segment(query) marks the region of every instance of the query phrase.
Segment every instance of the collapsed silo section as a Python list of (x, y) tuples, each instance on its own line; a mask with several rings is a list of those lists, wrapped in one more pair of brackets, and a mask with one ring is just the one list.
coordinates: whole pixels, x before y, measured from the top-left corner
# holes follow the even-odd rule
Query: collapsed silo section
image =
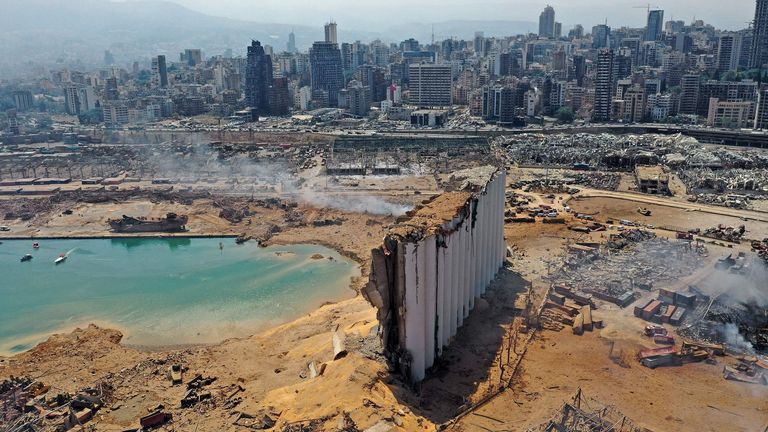
[(369, 282), (364, 291), (365, 296), (378, 310), (379, 330), (387, 358), (414, 383), (423, 380), (426, 371), (442, 353), (474, 307), (475, 298), (482, 295), (504, 262), (506, 250), (504, 232), (505, 173), (494, 166), (456, 172), (452, 178), (455, 189), (426, 201), (396, 222), (390, 229), (381, 246), (372, 251), (372, 268)]

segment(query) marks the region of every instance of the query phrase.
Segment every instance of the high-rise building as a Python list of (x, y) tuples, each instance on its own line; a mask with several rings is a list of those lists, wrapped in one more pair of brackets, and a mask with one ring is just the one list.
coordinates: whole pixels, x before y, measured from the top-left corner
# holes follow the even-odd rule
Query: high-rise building
[(624, 101), (623, 120), (630, 123), (642, 121), (644, 119), (646, 110), (646, 101), (644, 89), (638, 85), (634, 85), (627, 89), (623, 96)]
[(115, 61), (113, 54), (108, 50), (105, 50), (104, 55), (104, 65), (106, 66), (110, 66), (114, 65)]
[(120, 95), (118, 85), (117, 78), (113, 76), (106, 79), (105, 82), (105, 89), (104, 93), (107, 100), (112, 101), (118, 100)]
[(629, 77), (632, 73), (632, 58), (623, 54), (619, 54), (614, 56), (614, 66), (613, 70), (615, 79), (620, 79)]
[(352, 80), (347, 87), (347, 102), (350, 113), (357, 116), (366, 116), (370, 110), (371, 100), (371, 94), (370, 87), (363, 85), (360, 81)]
[(500, 114), (501, 92), (504, 86), (500, 84), (494, 84), (496, 85), (485, 86), (482, 91), (482, 117), (486, 120), (492, 121), (498, 119)]
[(552, 115), (556, 114), (558, 110), (566, 104), (567, 83), (563, 81), (556, 80), (552, 82), (549, 97), (549, 110)]
[[(709, 99), (716, 98), (721, 101), (730, 102), (749, 102), (753, 104), (757, 101), (758, 86), (756, 81), (744, 80), (737, 82), (728, 82), (713, 80), (708, 80), (701, 83), (700, 86), (697, 113), (700, 116), (707, 116), (709, 111)], [(750, 111), (749, 115), (753, 116), (755, 111)]]
[(566, 54), (563, 46), (560, 46), (558, 50), (553, 53), (552, 60), (552, 69), (555, 71), (562, 71), (566, 70)]
[(756, 6), (754, 22), (754, 29), (752, 43), (752, 47), (750, 59), (750, 67), (757, 68), (762, 66), (768, 64), (768, 0), (756, 0)]
[(763, 130), (768, 129), (768, 88), (764, 88), (759, 92), (756, 107), (756, 114), (754, 122), (754, 129)]
[(610, 43), (610, 27), (603, 24), (592, 27), (592, 40), (593, 38), (592, 47), (593, 49), (597, 49), (608, 48)]
[(291, 103), (291, 100), (289, 92), (288, 79), (284, 77), (274, 79), (268, 89), (268, 103), (271, 115), (279, 116), (288, 114)]
[(315, 42), (310, 50), (311, 82), (311, 86), (313, 94), (320, 94), (317, 92), (327, 92), (328, 105), (333, 106), (337, 106), (338, 102), (338, 93), (344, 86), (344, 80), (341, 53), (337, 43), (327, 42)]
[(737, 69), (739, 65), (742, 39), (740, 34), (736, 33), (725, 33), (720, 36), (719, 41), (716, 62), (717, 60), (717, 71), (724, 72)]
[(750, 63), (751, 50), (752, 46), (753, 38), (753, 28), (749, 28), (743, 30), (739, 32), (741, 39), (741, 43), (739, 55), (739, 62), (738, 66), (741, 68), (748, 68)]
[(663, 32), (663, 20), (664, 10), (649, 10), (647, 18), (647, 24), (645, 38), (646, 41), (653, 41), (660, 40), (662, 36)]
[(100, 104), (92, 87), (86, 86), (79, 84), (70, 84), (64, 87), (65, 103), (66, 112), (71, 115), (77, 115), (85, 113), (88, 111), (98, 108)]
[(369, 87), (371, 102), (380, 102), (386, 99), (386, 92), (387, 87), (390, 83), (386, 80), (386, 70), (383, 68), (371, 65), (362, 65), (355, 74), (358, 81), (365, 87)]
[(583, 38), (584, 34), (584, 29), (582, 25), (580, 24), (576, 24), (572, 30), (570, 30), (568, 35), (570, 39), (579, 39)]
[(547, 5), (540, 15), (539, 20), (539, 29), (538, 34), (540, 37), (555, 38), (555, 12), (553, 8), (549, 5)]
[[(411, 52), (420, 51), (420, 45), (419, 41), (413, 38), (408, 38), (410, 39), (405, 40), (400, 43), (400, 50), (406, 52)], [(479, 37), (478, 36), (478, 32), (475, 33), (475, 38)]]
[(685, 26), (685, 22), (681, 20), (672, 20), (666, 22), (664, 28), (666, 34), (671, 35), (675, 34), (682, 31)]
[(181, 62), (185, 63), (189, 66), (193, 67), (197, 65), (202, 63), (203, 59), (202, 52), (200, 49), (185, 49), (185, 52), (181, 54)]
[(331, 43), (338, 44), (337, 33), (337, 24), (332, 21), (324, 25), (326, 26), (324, 27), (325, 35), (325, 42)]
[(295, 53), (298, 51), (296, 45), (295, 35), (293, 31), (292, 30), (289, 34), (288, 38), (287, 47), (286, 47), (288, 52), (291, 53)]
[(16, 109), (10, 109), (6, 111), (6, 115), (8, 120), (8, 129), (11, 135), (15, 136), (20, 134), (20, 130), (17, 117), (17, 113)]
[(558, 22), (555, 22), (554, 27), (554, 37), (557, 38), (561, 38), (562, 36), (562, 23)]
[(269, 104), (268, 89), (273, 83), (273, 69), (271, 57), (265, 53), (265, 50), (259, 41), (252, 41), (252, 44), (248, 47), (247, 52), (246, 80), (245, 93), (246, 100), (249, 107), (257, 109), (259, 114), (267, 114), (270, 110)]
[(80, 105), (78, 97), (78, 89), (77, 85), (72, 84), (68, 85), (64, 88), (65, 104), (65, 109), (68, 114), (72, 115), (76, 115), (80, 113)]
[(593, 116), (593, 121), (607, 121), (611, 119), (612, 97), (613, 81), (614, 53), (612, 49), (603, 49), (598, 53), (597, 62), (597, 70), (595, 80), (595, 96)]
[(151, 83), (154, 88), (165, 88), (168, 86), (168, 82), (166, 62), (166, 58), (164, 55), (160, 55), (152, 58), (152, 74)]
[(452, 70), (451, 65), (443, 64), (418, 63), (409, 65), (410, 95), (410, 104), (426, 107), (439, 106), (450, 106), (452, 103)]
[(30, 91), (13, 91), (12, 95), (17, 111), (26, 111), (32, 108), (34, 104), (34, 97)]
[(710, 98), (708, 106), (707, 125), (714, 127), (737, 128), (745, 128), (753, 125), (755, 119), (749, 115), (754, 108), (753, 103), (744, 101), (738, 102), (722, 101), (717, 98)]
[(697, 74), (687, 74), (682, 76), (681, 81), (680, 105), (678, 110), (680, 114), (696, 114), (698, 106), (700, 83), (700, 76)]
[(586, 74), (586, 58), (581, 54), (575, 54), (572, 59), (572, 76), (569, 78), (576, 80), (578, 85), (581, 86), (583, 85), (583, 79)]

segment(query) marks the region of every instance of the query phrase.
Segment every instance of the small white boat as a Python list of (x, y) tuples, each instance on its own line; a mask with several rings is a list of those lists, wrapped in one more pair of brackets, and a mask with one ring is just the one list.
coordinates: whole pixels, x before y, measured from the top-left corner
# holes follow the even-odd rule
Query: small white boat
[(67, 258), (68, 257), (64, 254), (61, 254), (53, 263), (57, 265), (64, 262)]

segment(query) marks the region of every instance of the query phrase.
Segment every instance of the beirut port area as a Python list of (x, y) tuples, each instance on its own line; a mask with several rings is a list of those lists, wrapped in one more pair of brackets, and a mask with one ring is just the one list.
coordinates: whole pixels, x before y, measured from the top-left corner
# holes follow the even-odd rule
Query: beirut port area
[[(262, 245), (319, 244), (352, 258), (361, 271), (349, 284), (356, 294), (274, 328), (217, 343), (183, 346), (137, 346), (121, 343), (122, 331), (90, 324), (54, 336), (26, 351), (1, 358), (5, 401), (24, 394), (31, 405), (43, 400), (56, 413), (55, 394), (77, 417), (88, 412), (97, 431), (128, 427), (161, 405), (169, 430), (248, 428), (283, 430), (335, 430), (338, 424), (354, 424), (360, 430), (434, 430), (548, 430), (552, 426), (594, 422), (592, 430), (751, 430), (766, 419), (768, 320), (764, 306), (768, 227), (761, 167), (726, 175), (733, 159), (764, 167), (764, 150), (703, 144), (685, 135), (586, 133), (567, 129), (558, 133), (498, 136), (446, 135), (259, 133), (250, 144), (235, 135), (201, 133), (128, 135), (137, 145), (99, 143), (53, 159), (31, 158), (25, 164), (4, 165), (1, 206), (7, 229), (1, 236), (41, 244), (62, 237), (222, 237), (227, 249), (245, 241)], [(47, 427), (63, 418), (31, 411), (17, 416)], [(716, 178), (708, 178), (701, 165), (723, 164)], [(170, 378), (178, 368), (183, 386)]]
[(0, 432), (768, 432), (768, 0), (677, 0), (656, 5), (443, 1), (370, 1), (4, 0), (0, 11)]

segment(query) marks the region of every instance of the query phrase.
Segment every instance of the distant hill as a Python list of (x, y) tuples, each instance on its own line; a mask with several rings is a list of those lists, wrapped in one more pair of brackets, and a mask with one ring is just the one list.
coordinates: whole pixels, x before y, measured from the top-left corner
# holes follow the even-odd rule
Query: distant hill
[[(313, 41), (322, 39), (322, 28), (272, 23), (259, 23), (211, 16), (191, 10), (170, 1), (146, 0), (115, 2), (104, 0), (2, 0), (0, 19), (0, 79), (13, 76), (31, 62), (49, 67), (68, 65), (72, 67), (101, 65), (104, 50), (109, 49), (121, 67), (137, 59), (148, 61), (150, 56), (164, 53), (173, 62), (184, 48), (201, 48), (207, 56), (222, 54), (227, 48), (232, 49), (235, 55), (242, 54), (252, 38), (273, 46), (278, 51), (285, 50), (288, 33), (294, 28), (299, 49), (309, 47)], [(476, 31), (484, 31), (486, 36), (498, 36), (524, 33), (534, 28), (532, 22), (518, 21), (464, 21), (459, 20), (434, 23), (434, 32), (439, 39), (451, 37), (471, 39)], [(378, 38), (387, 42), (396, 42), (413, 37), (424, 43), (429, 43), (433, 24), (410, 23), (379, 28), (356, 29), (351, 25), (341, 31), (346, 41), (360, 40), (365, 42)]]
[(311, 43), (312, 36), (322, 34), (322, 29), (284, 24), (258, 23), (208, 16), (167, 1), (147, 1), (113, 2), (102, 0), (3, 0), (0, 16), (0, 73), (20, 62), (31, 61), (44, 63), (81, 61), (88, 66), (101, 64), (104, 49), (110, 49), (120, 65), (138, 58), (148, 58), (154, 54), (168, 54), (173, 61), (184, 48), (202, 48), (207, 55), (219, 55), (230, 47), (235, 53), (244, 52), (251, 38), (274, 46), (276, 50), (284, 50), (288, 33), (295, 28), (298, 43), (304, 45)]
[[(387, 33), (400, 35), (404, 39), (408, 37), (414, 37), (422, 43), (429, 43), (433, 26), (436, 40), (441, 40), (453, 37), (466, 40), (472, 40), (476, 31), (482, 31), (486, 37), (498, 36), (497, 37), (525, 34), (530, 31), (537, 31), (538, 24), (526, 21), (510, 21), (496, 20), (492, 21), (458, 20), (453, 20), (435, 23), (412, 23), (394, 26), (387, 29)], [(405, 36), (410, 34), (413, 36)]]

